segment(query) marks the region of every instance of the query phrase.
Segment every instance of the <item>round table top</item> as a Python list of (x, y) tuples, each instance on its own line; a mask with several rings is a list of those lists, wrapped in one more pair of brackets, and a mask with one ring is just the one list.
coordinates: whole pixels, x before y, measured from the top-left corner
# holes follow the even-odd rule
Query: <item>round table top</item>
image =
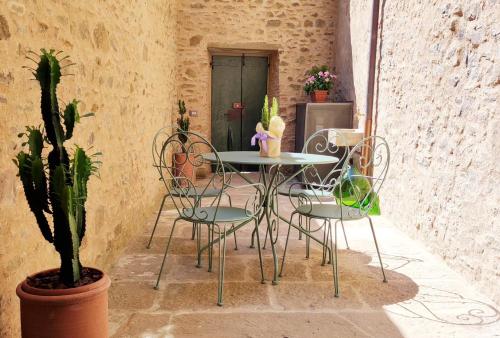
[[(296, 153), (288, 152), (282, 152), (280, 156), (275, 158), (265, 157), (261, 157), (257, 151), (230, 151), (226, 152), (218, 152), (220, 159), (224, 162), (238, 164), (261, 165), (301, 165), (310, 164), (314, 165), (323, 164), (331, 164), (336, 163), (339, 161), (338, 157), (315, 154)], [(216, 161), (214, 153), (206, 153), (202, 155), (204, 159), (212, 162)]]

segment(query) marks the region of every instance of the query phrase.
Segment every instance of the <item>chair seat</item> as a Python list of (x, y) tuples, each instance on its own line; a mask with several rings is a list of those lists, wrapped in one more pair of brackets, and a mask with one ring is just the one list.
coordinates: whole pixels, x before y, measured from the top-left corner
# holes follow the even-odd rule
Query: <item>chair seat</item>
[[(185, 197), (193, 197), (200, 196), (200, 194), (202, 198), (216, 197), (220, 194), (221, 190), (222, 189), (214, 188), (208, 188), (204, 191), (203, 192), (203, 188), (190, 188), (187, 192), (183, 191), (182, 196)], [(181, 196), (181, 193), (176, 190), (177, 189), (172, 189), (172, 196), (177, 197)]]
[(306, 189), (294, 188), (290, 190), (290, 188), (288, 187), (280, 187), (278, 190), (278, 194), (288, 196), (294, 197), (298, 197), (300, 195), (304, 195), (310, 197), (321, 197), (325, 198), (332, 197), (332, 191), (318, 190)]
[(321, 218), (340, 219), (341, 217), (341, 207), (342, 209), (342, 220), (352, 220), (359, 219), (365, 217), (365, 215), (361, 214), (359, 209), (346, 206), (341, 206), (334, 204), (307, 204), (297, 207), (297, 212), (305, 216)]
[[(193, 222), (206, 223), (228, 223), (245, 221), (250, 219), (253, 217), (253, 213), (249, 210), (241, 208), (233, 207), (196, 207), (194, 213), (192, 208), (182, 210), (181, 215), (183, 218)], [(218, 212), (215, 214), (216, 210)]]

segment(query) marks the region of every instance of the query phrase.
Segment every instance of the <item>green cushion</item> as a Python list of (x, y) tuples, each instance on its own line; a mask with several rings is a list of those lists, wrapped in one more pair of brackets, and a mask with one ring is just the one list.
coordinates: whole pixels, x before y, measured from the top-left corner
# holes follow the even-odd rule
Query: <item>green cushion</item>
[(343, 220), (351, 220), (363, 218), (364, 216), (361, 214), (359, 209), (345, 206), (340, 207), (339, 205), (335, 204), (308, 204), (300, 206), (295, 210), (301, 214), (307, 216), (320, 218), (339, 219), (342, 217)]
[(180, 190), (181, 192), (182, 190), (182, 196), (185, 197), (194, 197), (198, 196), (203, 193), (202, 197), (206, 198), (211, 197), (216, 197), (220, 194), (221, 190), (222, 189), (212, 188), (208, 188), (204, 191), (203, 192), (203, 188), (190, 188), (187, 192), (183, 190), (179, 189), (179, 191), (176, 191), (176, 189), (172, 189), (172, 196), (179, 197), (181, 194)]
[(241, 208), (233, 207), (198, 207), (194, 209), (189, 208), (182, 210), (181, 215), (184, 219), (194, 222), (207, 223), (225, 223), (242, 222), (250, 219), (253, 217), (253, 213), (249, 210)]
[(297, 197), (300, 195), (305, 195), (309, 197), (332, 197), (332, 196), (331, 192), (322, 190), (302, 189), (298, 188), (294, 188), (290, 190), (289, 187), (278, 188), (278, 192), (280, 195), (284, 195), (288, 196)]

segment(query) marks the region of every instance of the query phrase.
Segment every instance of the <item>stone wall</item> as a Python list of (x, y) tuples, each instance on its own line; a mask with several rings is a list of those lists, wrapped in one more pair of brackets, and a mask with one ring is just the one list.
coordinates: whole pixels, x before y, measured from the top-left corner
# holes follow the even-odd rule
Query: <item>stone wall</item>
[(5, 0), (0, 2), (0, 307), (0, 337), (19, 337), (18, 301), (15, 292), (16, 284), (33, 272), (57, 266), (58, 258), (51, 245), (44, 241), (27, 206), (22, 188), (11, 160), (20, 149), (20, 143), (16, 135), (24, 130), (24, 126), (41, 124), (38, 83), (29, 79), (33, 76), (21, 66), (31, 64), (24, 57), (29, 50), (37, 51), (43, 47), (63, 50), (77, 64), (69, 71), (76, 75), (64, 77), (58, 91), (60, 97), (65, 103), (75, 97), (81, 100), (81, 111), (94, 111), (97, 117), (84, 119), (76, 126), (74, 142), (81, 146), (103, 152), (100, 179), (92, 178), (89, 185), (88, 216), (88, 228), (82, 249), (82, 263), (107, 269), (133, 232), (146, 225), (146, 220), (158, 205), (161, 189), (151, 164), (150, 151), (151, 137), (160, 126), (170, 123), (175, 95), (174, 85), (175, 69), (175, 8), (171, 1), (152, 2), (123, 0), (115, 1), (23, 1)]
[[(294, 128), (295, 112), (295, 103), (304, 102), (306, 98), (302, 88), (306, 70), (317, 64), (326, 64), (333, 68), (336, 2), (328, 0), (304, 0), (298, 1), (278, 0), (227, 1), (209, 0), (187, 0), (179, 2), (177, 43), (179, 52), (177, 77), (179, 97), (183, 97), (189, 109), (199, 111), (199, 116), (192, 119), (193, 129), (205, 133), (210, 138), (210, 131), (205, 127), (211, 123), (210, 107), (210, 54), (207, 47), (215, 44), (229, 48), (240, 48), (254, 50), (277, 50), (279, 59), (279, 72), (271, 69), (272, 74), (279, 74), (279, 99), (281, 106), (281, 113), (287, 124), (283, 148), (289, 150), (294, 148), (295, 132)], [(274, 80), (269, 88), (275, 90), (277, 84)]]
[[(500, 29), (498, 23), (500, 4), (495, 1), (474, 0), (462, 1), (439, 0), (432, 3), (412, 1), (380, 1), (384, 4), (381, 14), (383, 18), (376, 112), (377, 134), (386, 137), (392, 149), (390, 174), (383, 194), (383, 212), (388, 215), (403, 229), (423, 242), (451, 266), (500, 303), (499, 275), (500, 267), (500, 196), (498, 185), (500, 174), (498, 163), (500, 159), (500, 117), (498, 110), (500, 95), (500, 70), (498, 65)], [(352, 9), (364, 6), (365, 0), (354, 0), (350, 2), (351, 23), (340, 28), (338, 34), (349, 34), (352, 42), (366, 41), (370, 23), (370, 13), (354, 16)], [(348, 91), (355, 92), (358, 100), (364, 100), (364, 86), (355, 81)], [(365, 51), (353, 46), (352, 60), (368, 57)], [(364, 76), (365, 69), (353, 77)]]

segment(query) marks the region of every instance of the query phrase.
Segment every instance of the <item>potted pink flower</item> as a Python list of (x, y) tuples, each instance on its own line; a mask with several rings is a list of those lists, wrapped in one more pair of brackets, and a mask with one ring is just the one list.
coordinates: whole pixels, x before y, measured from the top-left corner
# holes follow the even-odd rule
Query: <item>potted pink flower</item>
[(312, 102), (326, 102), (328, 95), (329, 91), (333, 85), (333, 81), (337, 78), (334, 74), (330, 72), (328, 67), (326, 65), (320, 66), (322, 67), (315, 66), (306, 73), (307, 77), (304, 87), (304, 91), (311, 96)]

